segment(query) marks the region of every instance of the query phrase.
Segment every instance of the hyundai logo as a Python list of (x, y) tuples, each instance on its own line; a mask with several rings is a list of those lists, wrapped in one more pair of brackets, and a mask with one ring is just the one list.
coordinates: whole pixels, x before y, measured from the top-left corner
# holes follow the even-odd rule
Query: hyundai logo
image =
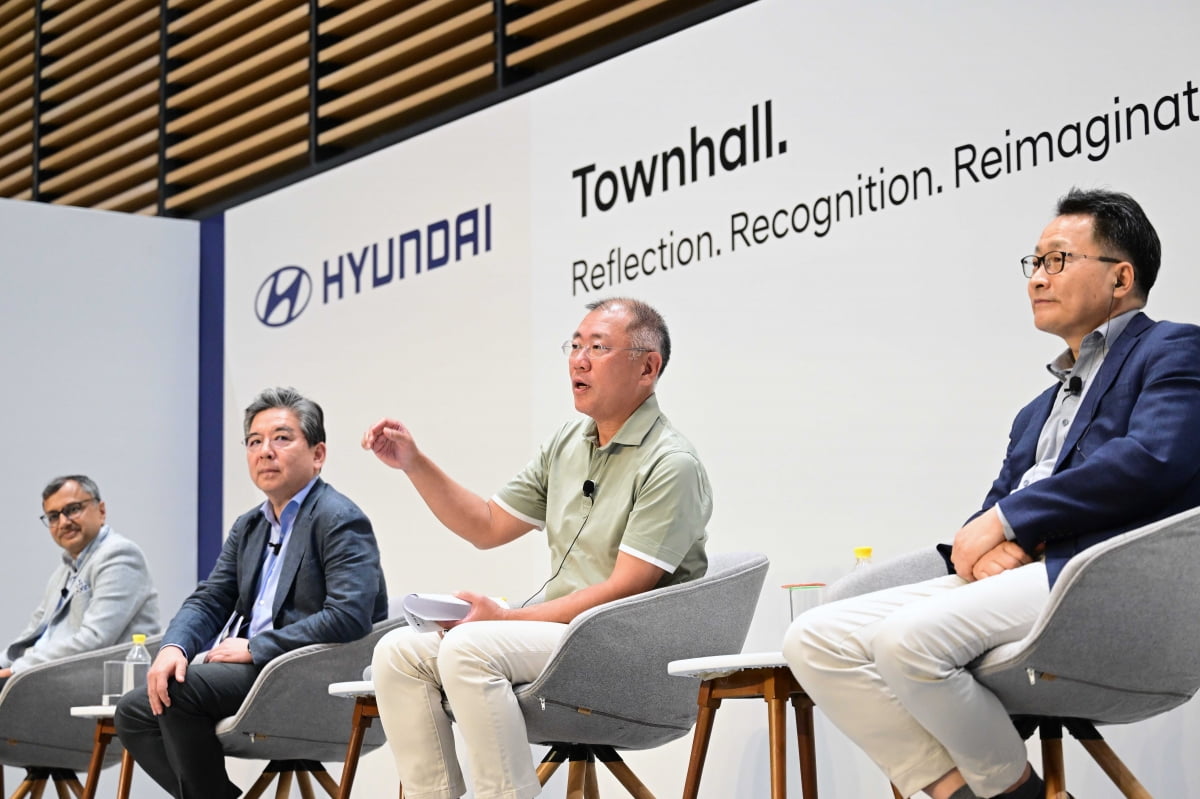
[(312, 296), (312, 282), (307, 272), (299, 266), (289, 265), (278, 269), (266, 278), (259, 288), (255, 302), (255, 311), (258, 318), (263, 324), (272, 327), (284, 326), (294, 320), (304, 311)]

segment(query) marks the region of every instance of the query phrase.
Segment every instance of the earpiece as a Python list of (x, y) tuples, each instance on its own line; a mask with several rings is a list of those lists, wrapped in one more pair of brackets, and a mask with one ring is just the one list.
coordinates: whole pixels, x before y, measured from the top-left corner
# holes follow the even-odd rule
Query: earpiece
[(1120, 288), (1124, 286), (1123, 280), (1119, 278), (1118, 278), (1113, 287), (1116, 288)]

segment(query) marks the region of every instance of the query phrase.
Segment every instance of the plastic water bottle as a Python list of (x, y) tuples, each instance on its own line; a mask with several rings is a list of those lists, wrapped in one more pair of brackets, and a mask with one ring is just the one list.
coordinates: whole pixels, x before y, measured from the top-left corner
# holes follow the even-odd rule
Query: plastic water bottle
[(873, 547), (855, 547), (854, 550), (855, 561), (854, 568), (857, 569), (868, 567), (872, 564)]
[(146, 634), (132, 634), (133, 645), (128, 651), (123, 661), (122, 680), (122, 693), (126, 693), (140, 684), (144, 684), (151, 660), (149, 653), (145, 645)]

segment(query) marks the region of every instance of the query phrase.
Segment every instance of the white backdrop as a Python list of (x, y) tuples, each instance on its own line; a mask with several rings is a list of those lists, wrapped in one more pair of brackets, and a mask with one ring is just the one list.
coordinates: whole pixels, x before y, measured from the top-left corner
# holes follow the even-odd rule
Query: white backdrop
[[(1199, 278), (1188, 266), (1195, 205), (1187, 177), (1200, 169), (1200, 75), (1193, 52), (1200, 8), (1178, 4), (1038, 3), (805, 4), (765, 0), (227, 213), (226, 428), (236, 441), (241, 408), (265, 384), (293, 384), (325, 405), (330, 439), (326, 477), (361, 504), (376, 524), (392, 592), (468, 589), (524, 597), (543, 581), (549, 564), (536, 534), (502, 551), (478, 553), (439, 527), (404, 479), (356, 448), (362, 429), (383, 414), (400, 416), (413, 428), (423, 449), (460, 481), (486, 496), (504, 483), (572, 409), (558, 344), (571, 333), (589, 300), (626, 292), (657, 304), (671, 326), (676, 352), (658, 391), (663, 408), (698, 447), (713, 479), (712, 550), (761, 549), (773, 563), (746, 649), (777, 649), (788, 618), (780, 583), (833, 578), (851, 565), (853, 545), (873, 545), (878, 559), (946, 539), (978, 505), (999, 466), (1014, 411), (1049, 382), (1043, 367), (1063, 345), (1033, 330), (1018, 264), (1052, 216), (1055, 199), (1073, 185), (1127, 190), (1142, 202), (1164, 241), (1165, 266), (1148, 308), (1153, 317), (1197, 322)], [(1200, 772), (1177, 753), (1197, 743), (1195, 708), (1110, 734), (1154, 794), (1182, 796), (1200, 791)], [(756, 703), (728, 703), (717, 728), (703, 796), (766, 795), (766, 728)], [(868, 796), (885, 790), (883, 778), (823, 720), (818, 729), (822, 789), (835, 796)], [(431, 270), (427, 251), (418, 274), (410, 246), (403, 280), (386, 255), (409, 230), (439, 253), (442, 225), (471, 210), (490, 220), (483, 242)], [(253, 313), (265, 280), (289, 264), (308, 272), (312, 298), (293, 322), (268, 328)], [(687, 739), (629, 759), (659, 796), (680, 790)], [(227, 521), (257, 501), (239, 452), (231, 446), (224, 471)], [(1116, 797), (1097, 772), (1070, 757), (1074, 793)], [(390, 793), (395, 780), (386, 753), (369, 756), (361, 780)], [(703, 143), (705, 137), (713, 140), (714, 175)], [(640, 185), (653, 160), (652, 192)]]
[[(7, 457), (0, 468), (0, 502), (7, 530), (0, 574), (5, 600), (0, 607), (0, 646), (6, 646), (26, 624), (62, 554), (40, 522), (42, 489), (51, 478), (64, 473), (86, 473), (98, 483), (111, 527), (137, 542), (145, 552), (155, 580), (164, 624), (196, 582), (196, 477), (198, 224), (0, 199), (0, 238), (4, 243), (3, 288), (0, 292), (0, 368), (5, 388), (0, 404), (6, 423)], [(9, 790), (18, 783), (18, 771), (7, 772)]]

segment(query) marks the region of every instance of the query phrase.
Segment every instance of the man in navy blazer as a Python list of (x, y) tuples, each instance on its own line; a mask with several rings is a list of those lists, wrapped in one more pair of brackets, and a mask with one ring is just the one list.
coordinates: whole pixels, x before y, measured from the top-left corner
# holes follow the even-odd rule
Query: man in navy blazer
[(1045, 785), (1027, 762), (1025, 745), (997, 698), (975, 681), (966, 666), (987, 650), (1024, 637), (1047, 602), (1050, 587), (1071, 556), (1108, 538), (1200, 504), (1200, 327), (1151, 320), (1142, 311), (1162, 259), (1158, 235), (1137, 202), (1116, 192), (1073, 190), (1059, 201), (1057, 216), (1044, 231), (1033, 254), (1022, 259), (1036, 328), (1063, 338), (1068, 347), (1047, 366), (1056, 382), (1016, 415), (1002, 468), (978, 512), (955, 534), (953, 545), (940, 547), (947, 558), (948, 576), (820, 606), (797, 619), (785, 635), (784, 652), (794, 673), (823, 712), (868, 753), (906, 797), (922, 791), (933, 799), (986, 797), (1041, 798)]
[(176, 799), (220, 799), (239, 796), (240, 790), (227, 777), (222, 749), (215, 733), (216, 722), (236, 712), (264, 665), (279, 655), (307, 644), (355, 641), (370, 632), (373, 622), (387, 618), (387, 595), (376, 542), (369, 520), (354, 503), (319, 478), (327, 449), (321, 407), (291, 389), (267, 389), (246, 408), (244, 425), (246, 453), (251, 477), (267, 501), (236, 519), (210, 575), (186, 600), (169, 625), (147, 678), (147, 692), (129, 692), (116, 707), (115, 724), (122, 743), (147, 773)]

